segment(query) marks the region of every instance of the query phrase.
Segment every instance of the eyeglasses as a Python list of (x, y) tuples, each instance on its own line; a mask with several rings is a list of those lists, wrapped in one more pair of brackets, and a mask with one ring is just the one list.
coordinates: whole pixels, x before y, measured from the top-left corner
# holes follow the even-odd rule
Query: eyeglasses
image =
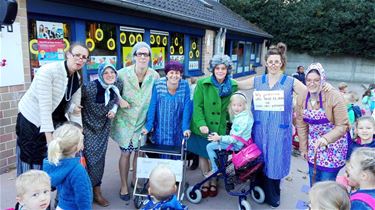
[(313, 83), (320, 83), (321, 80), (319, 79), (314, 79), (316, 80), (312, 79), (308, 79), (307, 78), (306, 83), (310, 83), (308, 84)]
[(281, 63), (281, 62), (277, 60), (275, 61), (271, 61), (267, 62), (268, 66), (276, 65), (280, 65)]
[(151, 55), (148, 53), (138, 52), (134, 54), (138, 57), (148, 57)]
[(81, 61), (86, 62), (88, 59), (88, 57), (84, 55), (78, 54), (72, 54), (74, 59), (79, 60), (83, 60)]

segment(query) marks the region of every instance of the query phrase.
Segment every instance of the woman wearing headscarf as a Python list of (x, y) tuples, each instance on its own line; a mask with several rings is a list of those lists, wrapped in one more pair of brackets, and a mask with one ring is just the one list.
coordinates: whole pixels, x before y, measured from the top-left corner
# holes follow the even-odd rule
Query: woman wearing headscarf
[[(232, 66), (232, 63), (230, 57), (226, 55), (214, 55), (210, 62), (209, 70), (213, 73), (211, 76), (198, 80), (194, 95), (193, 102), (194, 106), (191, 124), (191, 129), (192, 133), (187, 145), (188, 150), (200, 156), (199, 159), (199, 165), (204, 176), (210, 171), (210, 169), (206, 147), (209, 142), (207, 139), (208, 132), (215, 132), (219, 135), (226, 135), (227, 120), (229, 119), (228, 108), (231, 96), (237, 89), (237, 85), (236, 81), (230, 78)], [(203, 198), (209, 196), (213, 197), (217, 195), (217, 187), (214, 179), (209, 186), (209, 182), (203, 185), (201, 190)]]
[(166, 77), (160, 79), (155, 82), (153, 89), (150, 106), (149, 106), (145, 128), (143, 131), (144, 135), (153, 130), (152, 142), (159, 145), (168, 145), (177, 146), (181, 145), (183, 136), (190, 137), (190, 120), (191, 116), (190, 101), (190, 90), (188, 82), (182, 79), (183, 67), (181, 63), (177, 61), (171, 61), (166, 64), (165, 69)]
[(98, 79), (97, 79), (82, 87), (82, 98), (83, 110), (82, 114), (84, 138), (84, 148), (83, 152), (86, 159), (87, 169), (93, 188), (95, 202), (102, 206), (108, 206), (109, 202), (102, 196), (100, 187), (104, 171), (106, 150), (107, 150), (108, 141), (111, 125), (111, 119), (113, 119), (117, 111), (118, 106), (117, 102), (122, 99), (119, 91), (122, 90), (123, 86), (122, 82), (117, 80), (117, 72), (114, 66), (108, 63), (106, 63), (99, 66), (98, 71)]
[(326, 77), (324, 69), (320, 63), (313, 63), (308, 68), (306, 75), (306, 79), (307, 91), (297, 99), (297, 116), (296, 127), (298, 132), (301, 155), (307, 159), (309, 165), (310, 185), (312, 183), (314, 160), (316, 154), (316, 181), (335, 180), (338, 172), (345, 164), (349, 140), (348, 128), (349, 124), (345, 101), (341, 94), (337, 90), (322, 91), (322, 87), (326, 82)]
[[(111, 130), (111, 138), (118, 143), (121, 151), (121, 155), (119, 161), (119, 167), (121, 183), (120, 194), (120, 198), (126, 201), (130, 201), (130, 196), (127, 183), (130, 163), (130, 156), (137, 148), (142, 129), (145, 123), (147, 113), (150, 103), (154, 82), (159, 78), (159, 74), (154, 70), (149, 67), (151, 52), (150, 46), (144, 42), (139, 42), (132, 47), (133, 65), (124, 68), (118, 71), (118, 76), (123, 82), (123, 91), (122, 98), (126, 100), (129, 104), (129, 106), (119, 109), (114, 120)], [(137, 154), (135, 153), (133, 165), (136, 169)], [(132, 180), (134, 183), (136, 170), (134, 170)]]

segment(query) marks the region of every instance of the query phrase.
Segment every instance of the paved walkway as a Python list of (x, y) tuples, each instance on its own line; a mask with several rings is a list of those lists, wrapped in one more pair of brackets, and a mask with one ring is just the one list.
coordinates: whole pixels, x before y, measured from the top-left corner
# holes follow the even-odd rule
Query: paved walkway
[[(307, 191), (309, 190), (308, 184), (307, 165), (300, 157), (292, 157), (292, 167), (289, 176), (282, 180), (281, 187), (281, 204), (278, 209), (288, 210), (291, 209), (306, 209), (303, 202), (308, 201)], [(132, 201), (126, 204), (119, 198), (119, 182), (118, 160), (120, 152), (116, 144), (112, 141), (110, 141), (107, 154), (105, 175), (104, 173), (103, 187), (102, 191), (111, 203), (109, 207), (104, 208), (94, 205), (94, 209), (105, 209), (109, 210), (126, 209), (135, 209)], [(219, 185), (219, 195), (214, 198), (208, 198), (204, 199), (198, 204), (192, 204), (185, 200), (183, 202), (193, 210), (198, 209), (202, 210), (217, 209), (223, 210), (238, 209), (238, 201), (237, 197), (229, 196), (225, 191), (221, 182)], [(1, 184), (0, 191), (1, 202), (0, 207), (2, 209), (14, 207), (15, 201), (15, 190), (14, 186), (15, 178), (15, 170), (11, 170), (10, 172), (0, 175)], [(188, 183), (191, 185), (200, 181), (203, 177), (198, 169), (194, 171), (187, 170), (186, 175)], [(363, 93), (363, 89), (360, 84), (350, 83), (349, 88), (361, 95)], [(270, 209), (269, 206), (265, 204), (261, 205), (257, 204), (249, 197), (248, 200), (254, 209)], [(338, 82), (330, 82), (333, 86), (337, 87)], [(250, 96), (251, 92), (245, 92)]]

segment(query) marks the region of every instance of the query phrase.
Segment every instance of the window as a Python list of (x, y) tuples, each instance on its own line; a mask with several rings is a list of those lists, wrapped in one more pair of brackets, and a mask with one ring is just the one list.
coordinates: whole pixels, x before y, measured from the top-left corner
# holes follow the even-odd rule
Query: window
[(121, 49), (123, 65), (124, 67), (132, 65), (132, 56), (131, 52), (132, 48), (136, 43), (144, 40), (144, 29), (121, 26), (120, 27), (120, 37)]
[(65, 59), (65, 52), (69, 49), (70, 45), (70, 38), (71, 34), (70, 25), (64, 22), (59, 22), (43, 21), (31, 19), (28, 23), (29, 31), (29, 48), (30, 54), (31, 76), (33, 79), (33, 76), (41, 65), (45, 64), (50, 62), (61, 61)]
[(201, 54), (202, 38), (198, 37), (190, 37), (190, 41), (189, 60), (189, 70), (198, 70), (200, 67), (201, 58)]
[(152, 59), (151, 57), (152, 64), (152, 68), (156, 70), (163, 69), (164, 69), (166, 60), (166, 52), (168, 44), (168, 39), (169, 33), (167, 32), (151, 30), (150, 33), (150, 42), (152, 53)]
[(174, 60), (178, 61), (183, 64), (184, 64), (184, 34), (178, 33), (172, 33), (171, 36), (171, 43), (169, 51), (170, 53), (170, 60)]
[(250, 56), (251, 44), (250, 42), (246, 42), (245, 47), (244, 63), (244, 72), (249, 72), (250, 70)]
[[(107, 62), (112, 64), (112, 65), (116, 66), (117, 62), (116, 39), (116, 29), (115, 25), (108, 24), (102, 23), (94, 23), (86, 22), (86, 46), (89, 48), (90, 54), (89, 60), (88, 60), (86, 65), (87, 69), (96, 70), (100, 64)], [(90, 76), (90, 80), (96, 79), (94, 78), (98, 77), (94, 74)]]
[(237, 71), (238, 55), (237, 57), (238, 45), (239, 44), (238, 41), (232, 41), (232, 52), (231, 57), (233, 64), (233, 74), (238, 73), (235, 71)]

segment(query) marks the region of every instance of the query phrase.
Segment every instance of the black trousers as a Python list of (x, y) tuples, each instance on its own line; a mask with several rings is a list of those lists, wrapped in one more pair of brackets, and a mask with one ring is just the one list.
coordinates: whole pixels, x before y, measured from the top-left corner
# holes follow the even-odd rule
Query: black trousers
[(263, 176), (260, 181), (260, 185), (264, 191), (265, 195), (265, 203), (266, 203), (274, 207), (276, 207), (280, 205), (280, 179), (272, 179), (268, 178), (264, 173)]

